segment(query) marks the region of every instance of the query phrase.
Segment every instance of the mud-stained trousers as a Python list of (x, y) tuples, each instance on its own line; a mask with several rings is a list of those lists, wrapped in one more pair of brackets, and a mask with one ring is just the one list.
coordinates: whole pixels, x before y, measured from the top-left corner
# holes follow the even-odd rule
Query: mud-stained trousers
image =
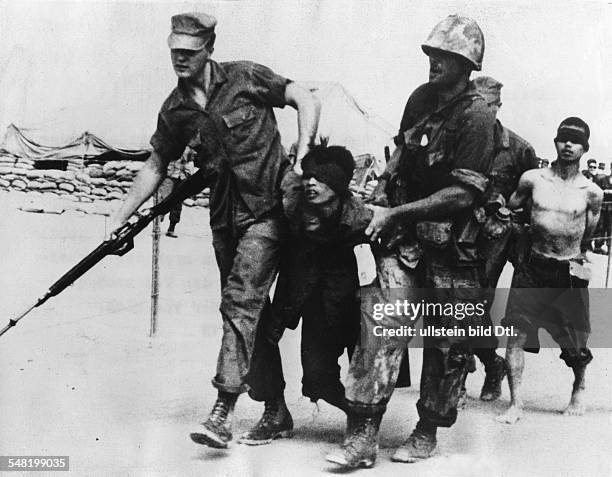
[[(349, 410), (354, 413), (368, 416), (384, 413), (388, 402), (399, 380), (404, 385), (410, 381), (407, 354), (407, 341), (403, 343), (395, 341), (383, 342), (381, 346), (371, 347), (362, 342), (357, 343), (351, 360), (346, 382), (346, 396)], [(402, 299), (411, 300), (417, 297), (411, 297), (411, 291), (417, 289), (421, 284), (420, 271), (419, 267), (413, 268), (409, 267), (403, 263), (395, 252), (376, 253), (376, 260), (378, 284), (382, 290), (396, 289), (403, 295)]]
[[(450, 316), (424, 316), (424, 327), (431, 326), (435, 328), (449, 328), (457, 327), (465, 330), (465, 337), (428, 337), (423, 340), (423, 363), (420, 388), (420, 398), (416, 405), (420, 419), (438, 427), (450, 427), (455, 423), (457, 416), (457, 408), (463, 384), (467, 374), (473, 346), (480, 343), (479, 339), (469, 338), (468, 327), (481, 326), (487, 321), (486, 314), (458, 319), (458, 315)], [(488, 297), (487, 281), (484, 264), (476, 266), (458, 266), (446, 253), (430, 249), (426, 252), (424, 285), (432, 294), (426, 299), (430, 302), (446, 304), (473, 303), (475, 308), (483, 304)]]
[(271, 213), (259, 219), (234, 220), (234, 226), (213, 230), (213, 245), (221, 279), (221, 301), (220, 310), (223, 321), (223, 336), (218, 358), (216, 375), (211, 382), (220, 392), (241, 393), (248, 390), (251, 397), (259, 401), (273, 399), (281, 395), (286, 384), (282, 378), (282, 368), (278, 344), (267, 338), (267, 325), (271, 318), (269, 296), (269, 291), (278, 270), (280, 255), (280, 246), (284, 233), (283, 224), (279, 213)]
[[(450, 427), (456, 420), (458, 403), (462, 385), (465, 379), (471, 354), (471, 341), (468, 337), (448, 338), (424, 338), (423, 359), (419, 399), (417, 406), (419, 417), (438, 427)], [(406, 288), (420, 289), (421, 294), (426, 287), (431, 290), (424, 296), (406, 298), (415, 300), (422, 298), (431, 303), (482, 303), (486, 297), (484, 266), (458, 267), (443, 252), (427, 249), (422, 271), (408, 269), (399, 262), (393, 263), (392, 257), (378, 262), (381, 287), (397, 278), (394, 284)], [(378, 348), (356, 348), (349, 371), (346, 393), (349, 407), (354, 414), (371, 415), (383, 413), (393, 391), (398, 372), (401, 352), (392, 341), (383, 342)], [(481, 324), (482, 317), (458, 320), (453, 316), (429, 316), (424, 319), (424, 327), (431, 326), (435, 328), (445, 327), (450, 328)], [(381, 264), (388, 269), (381, 271)]]

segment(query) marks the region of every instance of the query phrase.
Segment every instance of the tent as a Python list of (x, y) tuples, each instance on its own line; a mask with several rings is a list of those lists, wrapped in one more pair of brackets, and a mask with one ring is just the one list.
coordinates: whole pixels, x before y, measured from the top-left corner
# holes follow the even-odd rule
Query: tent
[[(96, 158), (103, 160), (131, 159), (140, 161), (147, 157), (149, 148), (146, 134), (130, 135), (128, 127), (121, 127), (120, 118), (115, 118), (111, 103), (106, 107), (98, 101), (95, 108), (91, 106), (66, 107), (51, 114), (52, 119), (43, 118), (32, 124), (9, 124), (0, 147), (0, 154), (39, 161), (50, 160), (68, 160), (73, 161)], [(368, 154), (375, 159), (375, 170), (380, 173), (384, 165), (384, 147), (392, 145), (393, 128), (381, 118), (368, 112), (363, 106), (359, 105), (350, 93), (340, 83), (322, 82), (300, 83), (318, 97), (322, 106), (318, 135), (329, 138), (329, 144), (345, 145), (356, 156)], [(297, 140), (297, 114), (292, 108), (288, 107), (275, 111), (284, 145), (288, 148)], [(70, 137), (80, 126), (88, 129), (75, 137)], [(113, 140), (106, 139), (103, 133), (113, 136)], [(122, 148), (126, 143), (137, 148)], [(154, 122), (154, 118), (146, 118), (146, 123)], [(130, 119), (130, 122), (144, 122), (144, 120)], [(125, 135), (123, 139), (118, 137), (121, 133)]]
[[(341, 145), (346, 147), (356, 156), (370, 155), (375, 159), (376, 169), (379, 175), (385, 167), (384, 153), (385, 147), (393, 148), (393, 137), (396, 132), (393, 127), (381, 117), (371, 113), (363, 106), (359, 104), (355, 99), (340, 83), (328, 82), (303, 82), (299, 84), (310, 90), (321, 101), (321, 113), (318, 132), (318, 136), (328, 138), (329, 145)], [(291, 145), (297, 138), (297, 122), (295, 113), (289, 107), (277, 112), (276, 116), (285, 146)]]
[(37, 161), (63, 160), (70, 161), (90, 159), (97, 157), (104, 161), (123, 159), (130, 160), (144, 160), (150, 153), (146, 150), (127, 150), (113, 147), (95, 135), (86, 131), (78, 137), (66, 144), (55, 146), (42, 145), (27, 137), (17, 126), (10, 124), (7, 128), (5, 136), (0, 148), (0, 154), (12, 156), (17, 159), (22, 158), (27, 158)]

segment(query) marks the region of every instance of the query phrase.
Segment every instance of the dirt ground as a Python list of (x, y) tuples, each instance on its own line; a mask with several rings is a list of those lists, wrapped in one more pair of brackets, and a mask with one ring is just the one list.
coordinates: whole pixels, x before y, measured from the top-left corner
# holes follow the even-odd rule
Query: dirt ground
[[(109, 257), (69, 289), (33, 311), (0, 340), (0, 455), (69, 455), (71, 476), (305, 476), (344, 473), (327, 464), (322, 456), (341, 441), (345, 422), (342, 413), (324, 403), (315, 405), (300, 395), (299, 332), (288, 332), (281, 343), (287, 385), (286, 398), (296, 424), (296, 437), (260, 447), (233, 445), (226, 451), (212, 450), (190, 442), (189, 432), (209, 411), (216, 394), (211, 384), (221, 333), (218, 311), (219, 286), (205, 210), (186, 209), (177, 230), (179, 239), (162, 237), (159, 328), (155, 337), (149, 339), (151, 238), (148, 230), (138, 238), (135, 249), (122, 258)], [(476, 399), (485, 373), (481, 367), (467, 379), (469, 400), (453, 428), (439, 431), (439, 449), (431, 459), (417, 464), (392, 463), (389, 456), (410, 432), (417, 419), (415, 406), (421, 362), (419, 349), (410, 351), (414, 387), (395, 392), (382, 424), (378, 462), (373, 469), (356, 471), (370, 477), (403, 475), (422, 476), (612, 476), (610, 452), (612, 397), (610, 370), (612, 351), (597, 348), (587, 374), (587, 414), (582, 417), (564, 417), (559, 413), (567, 403), (571, 388), (571, 372), (558, 358), (559, 350), (544, 349), (537, 355), (527, 354), (524, 390), (527, 410), (523, 419), (511, 427), (492, 419), (509, 404), (507, 385), (499, 402), (486, 404)], [(26, 213), (17, 209), (26, 197), (21, 193), (0, 192), (2, 265), (0, 277), (0, 327), (32, 303), (50, 284), (104, 239), (105, 217), (67, 211), (60, 215)], [(249, 428), (259, 417), (263, 406), (244, 396), (238, 402), (234, 425), (235, 434)], [(605, 269), (604, 257), (598, 257), (599, 272), (591, 286), (601, 286)], [(501, 282), (507, 286), (511, 270), (506, 270)]]

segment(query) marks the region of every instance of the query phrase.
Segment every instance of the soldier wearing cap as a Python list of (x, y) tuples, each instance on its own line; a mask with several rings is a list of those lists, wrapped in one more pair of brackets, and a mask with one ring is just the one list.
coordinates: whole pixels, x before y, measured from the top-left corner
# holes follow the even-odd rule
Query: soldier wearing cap
[(585, 177), (591, 181), (594, 181), (596, 175), (597, 167), (597, 161), (592, 158), (587, 161), (587, 169), (582, 171), (582, 173)]
[(136, 179), (125, 201), (114, 217), (114, 224), (119, 227), (154, 193), (166, 173), (168, 163), (179, 158), (187, 146), (197, 151), (197, 164), (211, 175), (210, 221), (215, 254), (221, 277), (221, 312), (223, 323), (223, 335), (213, 385), (218, 389), (218, 397), (208, 418), (191, 436), (196, 443), (224, 449), (232, 438), (230, 422), (234, 406), (239, 394), (248, 390), (253, 399), (265, 402), (265, 412), (258, 425), (272, 435), (291, 430), (293, 424), (283, 399), (284, 381), (269, 387), (265, 377), (249, 371), (255, 367), (252, 360), (264, 360), (268, 369), (281, 368), (278, 346), (267, 340), (264, 332), (269, 316), (268, 293), (277, 272), (281, 242), (284, 232), (282, 217), (280, 183), (282, 175), (290, 164), (282, 146), (272, 108), (289, 105), (298, 110), (299, 135), (295, 168), (300, 173), (300, 163), (316, 133), (319, 110), (318, 103), (309, 92), (264, 66), (246, 61), (217, 63), (210, 58), (214, 50), (216, 18), (205, 13), (196, 12), (173, 15), (168, 43), (173, 67), (179, 83), (164, 103), (158, 116), (157, 128), (151, 140), (153, 152)]
[[(483, 207), (487, 220), (484, 226), (479, 249), (485, 261), (485, 269), (489, 287), (493, 290), (487, 305), (492, 305), (494, 291), (502, 271), (508, 259), (509, 248), (512, 243), (512, 227), (510, 221), (510, 212), (506, 206), (511, 195), (516, 189), (520, 177), (527, 170), (538, 168), (539, 161), (532, 146), (517, 134), (504, 126), (496, 118), (494, 156), (492, 169)], [(495, 353), (498, 342), (496, 336), (484, 337), (478, 338), (479, 343), (474, 343), (474, 352), (485, 367), (486, 376), (481, 392), (480, 399), (486, 401), (496, 400), (501, 394), (501, 385), (506, 372), (503, 358)], [(501, 106), (501, 89), (504, 85), (490, 76), (479, 76), (473, 80), (474, 87), (483, 97), (491, 110), (496, 116)], [(490, 316), (487, 311), (488, 325), (491, 325)]]
[[(375, 194), (388, 202), (390, 208), (374, 207), (374, 216), (366, 232), (373, 241), (382, 240), (388, 251), (378, 259), (379, 277), (393, 277), (392, 281), (380, 286), (391, 288), (397, 282), (411, 299), (414, 289), (430, 288), (436, 304), (481, 301), (486, 278), (483, 259), (478, 255), (476, 241), (480, 228), (473, 211), (481, 202), (487, 189), (494, 151), (495, 116), (470, 82), (471, 70), (481, 70), (484, 48), (484, 37), (476, 21), (452, 14), (437, 25), (421, 48), (429, 57), (429, 82), (417, 88), (408, 99), (396, 141), (397, 148)], [(346, 438), (340, 449), (327, 455), (327, 460), (346, 467), (372, 466), (376, 459), (379, 426), (394, 387), (404, 347), (395, 340), (379, 347), (366, 347), (362, 338), (351, 360), (346, 389), (348, 412)], [(459, 397), (471, 354), (470, 343), (460, 338), (454, 341), (441, 337), (425, 338), (420, 393), (417, 409), (420, 419), (413, 433), (391, 458), (395, 461), (412, 462), (429, 457), (436, 447), (436, 431), (438, 427), (449, 427), (455, 422)], [(428, 316), (423, 325), (438, 328), (463, 324), (452, 317)], [(415, 252), (419, 246), (422, 250), (422, 258)], [(467, 291), (462, 296), (454, 290)]]

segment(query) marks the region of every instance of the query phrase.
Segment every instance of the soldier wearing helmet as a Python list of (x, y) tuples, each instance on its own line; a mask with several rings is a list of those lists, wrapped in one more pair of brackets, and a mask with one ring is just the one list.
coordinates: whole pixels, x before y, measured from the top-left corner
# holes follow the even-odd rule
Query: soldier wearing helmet
[[(375, 202), (386, 207), (373, 206), (374, 216), (366, 232), (371, 238), (377, 256), (378, 284), (381, 289), (400, 289), (407, 301), (423, 300), (437, 304), (474, 304), (484, 300), (485, 272), (483, 259), (479, 256), (475, 241), (481, 229), (474, 212), (483, 200), (493, 159), (495, 116), (470, 81), (471, 70), (481, 70), (484, 48), (484, 37), (477, 23), (469, 18), (451, 15), (437, 25), (421, 47), (429, 59), (429, 81), (415, 90), (408, 99), (395, 143), (397, 147), (375, 192)], [(348, 411), (346, 439), (339, 450), (328, 454), (327, 460), (345, 467), (371, 466), (375, 462), (378, 445), (378, 428), (394, 388), (402, 355), (409, 339), (368, 342), (368, 317), (362, 310), (362, 329), (361, 340), (354, 353), (348, 375), (346, 393)], [(391, 458), (395, 461), (412, 462), (429, 457), (436, 447), (436, 431), (438, 427), (450, 427), (457, 418), (457, 405), (472, 353), (469, 338), (438, 336), (424, 338), (423, 365), (417, 410), (420, 418), (413, 433)], [(460, 320), (454, 316), (429, 316), (424, 317), (424, 325), (445, 334), (445, 329), (478, 324), (478, 316)], [(431, 289), (427, 297), (419, 296), (419, 289)]]

